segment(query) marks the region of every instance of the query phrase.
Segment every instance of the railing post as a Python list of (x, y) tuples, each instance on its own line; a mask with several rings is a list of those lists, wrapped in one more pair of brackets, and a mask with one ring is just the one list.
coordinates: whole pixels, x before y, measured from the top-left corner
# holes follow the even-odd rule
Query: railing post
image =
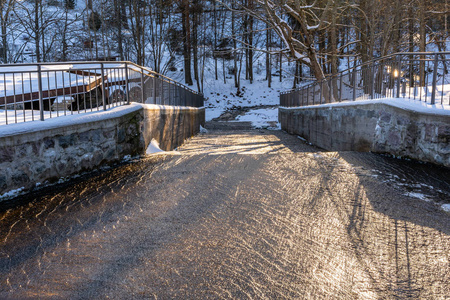
[(342, 94), (343, 78), (343, 74), (341, 71), (340, 78), (340, 83), (339, 92), (338, 101), (341, 102), (342, 100)]
[[(6, 90), (7, 92), (6, 79), (6, 73), (3, 73), (3, 89), (4, 95), (5, 111), (4, 109), (5, 115), (5, 121), (7, 126), (8, 124), (8, 113), (7, 104), (8, 106), (7, 99), (7, 95)], [(32, 92), (32, 89), (30, 89), (30, 92)], [(31, 77), (31, 72), (30, 74), (30, 79)], [(31, 79), (30, 81), (30, 86), (31, 84)], [(24, 115), (25, 117), (25, 114)]]
[(161, 105), (165, 105), (166, 103), (165, 104), (164, 93), (164, 81), (161, 77), (160, 82), (160, 101)]
[(379, 63), (381, 64), (380, 69), (380, 88), (381, 98), (382, 98), (386, 97), (385, 84), (385, 67), (386, 65), (384, 60), (383, 60)]
[[(301, 99), (302, 103), (301, 105), (303, 106), (303, 104), (305, 101), (305, 90), (303, 89), (301, 89), (302, 97)], [(300, 106), (300, 100), (298, 104), (297, 106)]]
[[(37, 65), (38, 79), (38, 94), (39, 100), (40, 116), (40, 120), (43, 121), (44, 121), (44, 116), (43, 97), (42, 82), (42, 78), (41, 65), (39, 64)], [(6, 94), (6, 91), (5, 92)]]
[(144, 70), (145, 69), (141, 68), (141, 101), (144, 105), (145, 102), (144, 91)]
[(101, 73), (102, 91), (102, 97), (103, 109), (105, 112), (107, 108), (106, 97), (105, 80), (105, 76), (104, 65), (105, 64), (101, 63)]
[(157, 83), (155, 75), (153, 74), (152, 80), (153, 82), (153, 87), (152, 91), (153, 95), (153, 104), (156, 104), (156, 81)]
[(333, 74), (330, 78), (328, 85), (329, 87), (329, 103), (330, 103), (334, 102), (332, 101), (333, 99), (332, 95), (333, 89), (332, 91), (333, 85)]
[(315, 92), (317, 84), (315, 83), (313, 83), (313, 96), (312, 103), (314, 106), (315, 102), (315, 96), (316, 92)]
[(308, 84), (307, 89), (307, 97), (306, 102), (307, 100), (306, 105), (309, 105), (309, 90), (310, 86)]
[(370, 74), (371, 78), (371, 96), (370, 94), (371, 99), (374, 99), (375, 97), (375, 80), (376, 78), (375, 63), (372, 63), (371, 72)]
[(320, 83), (320, 95), (319, 104), (322, 104), (323, 90), (323, 80), (324, 82), (323, 78)]
[(396, 87), (397, 85), (396, 98), (400, 98), (401, 80), (401, 56), (399, 55), (397, 55), (396, 62), (397, 60), (396, 66), (397, 64), (397, 69), (398, 75), (396, 80), (397, 82)]
[(169, 105), (172, 105), (173, 103), (171, 97), (171, 87), (172, 85), (170, 81), (169, 80), (167, 84), (168, 88), (168, 99)]
[(434, 61), (433, 78), (432, 87), (431, 104), (433, 105), (435, 104), (437, 87), (437, 78), (438, 60), (438, 56), (439, 55), (435, 54)]
[(126, 95), (127, 105), (131, 104), (130, 103), (129, 91), (130, 91), (129, 87), (129, 83), (128, 68), (128, 63), (125, 63), (125, 79), (126, 91)]
[(353, 70), (353, 99), (351, 100), (356, 101), (356, 92), (357, 76), (357, 71), (356, 66)]

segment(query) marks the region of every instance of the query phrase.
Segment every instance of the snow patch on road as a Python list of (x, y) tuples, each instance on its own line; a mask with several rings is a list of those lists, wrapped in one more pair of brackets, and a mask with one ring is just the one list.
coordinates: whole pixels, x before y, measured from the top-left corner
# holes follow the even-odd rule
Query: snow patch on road
[(429, 202), (431, 201), (427, 196), (421, 193), (415, 192), (409, 192), (405, 194), (407, 196), (419, 199), (424, 201)]
[(441, 207), (441, 209), (448, 213), (450, 213), (450, 204), (443, 204)]
[(281, 129), (280, 125), (278, 122), (278, 108), (269, 108), (267, 109), (258, 109), (252, 110), (248, 112), (241, 116), (238, 116), (235, 121), (240, 122), (251, 122), (254, 128), (277, 129)]

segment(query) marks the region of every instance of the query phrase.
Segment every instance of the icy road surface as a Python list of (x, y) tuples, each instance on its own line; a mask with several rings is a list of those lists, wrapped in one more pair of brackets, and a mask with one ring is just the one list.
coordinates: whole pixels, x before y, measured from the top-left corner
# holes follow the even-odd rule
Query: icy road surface
[[(30, 195), (21, 197), (21, 205), (3, 203), (0, 212), (0, 298), (129, 299), (296, 299), (444, 299), (450, 295), (450, 215), (439, 209), (439, 204), (448, 200), (450, 181), (448, 169), (397, 160), (368, 153), (338, 152), (322, 152), (297, 138), (279, 131), (244, 130), (239, 130), (211, 130), (192, 139), (176, 153), (159, 154)], [(429, 201), (413, 196), (424, 192)], [(419, 192), (415, 189), (422, 185), (429, 190)]]

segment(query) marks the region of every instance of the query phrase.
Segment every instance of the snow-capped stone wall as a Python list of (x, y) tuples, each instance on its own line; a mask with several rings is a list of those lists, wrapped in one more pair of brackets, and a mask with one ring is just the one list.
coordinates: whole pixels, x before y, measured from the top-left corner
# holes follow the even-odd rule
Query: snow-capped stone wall
[(387, 153), (397, 156), (406, 157), (438, 164), (450, 167), (450, 116), (445, 114), (439, 114), (410, 110), (383, 103), (366, 104), (356, 104), (294, 108), (279, 108), (279, 117), (282, 129), (292, 134), (296, 134), (303, 137), (313, 144), (328, 150), (339, 151), (370, 151), (380, 153)]
[[(199, 132), (200, 124), (204, 123), (204, 108), (177, 107), (133, 104), (127, 107), (119, 107), (107, 112), (98, 112), (89, 116), (81, 117), (74, 121), (67, 121), (70, 117), (61, 117), (42, 122), (38, 121), (21, 124), (16, 124), (17, 129), (15, 134), (14, 125), (8, 125), (0, 131), (0, 196), (14, 190), (28, 190), (38, 185), (57, 181), (81, 172), (97, 168), (102, 165), (120, 161), (126, 157), (144, 154), (149, 143), (154, 139), (158, 142), (163, 150), (171, 150), (182, 144), (184, 140)], [(116, 109), (120, 113), (113, 113)]]

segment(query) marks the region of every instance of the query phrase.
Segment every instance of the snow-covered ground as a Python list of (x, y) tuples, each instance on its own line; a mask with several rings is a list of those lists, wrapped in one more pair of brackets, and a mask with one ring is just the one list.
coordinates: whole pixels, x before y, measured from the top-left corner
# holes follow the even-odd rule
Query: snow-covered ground
[(278, 122), (278, 107), (272, 107), (274, 108), (256, 109), (252, 110), (242, 116), (238, 116), (235, 121), (244, 122), (251, 122), (253, 127), (258, 128), (281, 129), (280, 125)]
[(235, 121), (250, 121), (255, 128), (275, 127), (272, 124), (278, 122), (278, 110), (276, 107), (260, 109), (256, 107), (261, 106), (279, 106), (279, 93), (292, 88), (292, 81), (285, 78), (280, 83), (279, 78), (273, 78), (272, 85), (269, 89), (267, 80), (263, 79), (257, 79), (252, 84), (247, 80), (242, 80), (241, 85), (242, 87), (239, 94), (233, 84), (233, 79), (228, 79), (227, 84), (220, 80), (218, 81), (212, 80), (205, 85), (205, 93), (206, 121), (209, 121), (219, 116), (229, 109), (244, 107), (254, 107), (257, 109), (248, 111), (244, 116), (238, 116)]

